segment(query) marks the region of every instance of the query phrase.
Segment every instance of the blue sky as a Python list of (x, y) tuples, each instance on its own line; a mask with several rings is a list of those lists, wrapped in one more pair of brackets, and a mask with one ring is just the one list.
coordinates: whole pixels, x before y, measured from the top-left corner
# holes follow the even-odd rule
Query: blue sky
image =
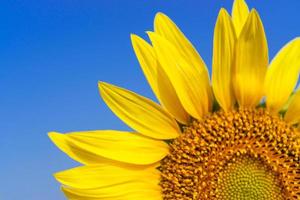
[[(209, 67), (211, 63), (213, 29), (218, 10), (222, 7), (231, 9), (232, 0), (183, 0), (171, 1), (154, 0), (150, 1), (142, 0), (120, 1), (113, 0), (87, 1), (72, 0), (14, 1), (0, 1), (0, 145), (0, 178), (0, 199), (7, 200), (23, 199), (28, 200), (61, 200), (65, 199), (52, 175), (55, 172), (73, 167), (78, 165), (55, 147), (47, 137), (47, 132), (54, 130), (64, 132), (79, 130), (108, 129), (129, 130), (126, 126), (111, 113), (99, 96), (97, 85), (98, 80), (106, 81), (132, 90), (148, 97), (153, 98), (150, 88), (146, 83), (132, 49), (129, 34), (135, 33), (145, 37), (145, 30), (152, 30), (153, 19), (156, 12), (160, 11), (165, 13), (173, 19), (194, 44), (206, 62)], [(268, 39), (271, 58), (287, 42), (300, 34), (300, 1), (296, 0), (260, 1), (248, 0), (249, 7), (256, 7), (260, 13), (264, 23)]]

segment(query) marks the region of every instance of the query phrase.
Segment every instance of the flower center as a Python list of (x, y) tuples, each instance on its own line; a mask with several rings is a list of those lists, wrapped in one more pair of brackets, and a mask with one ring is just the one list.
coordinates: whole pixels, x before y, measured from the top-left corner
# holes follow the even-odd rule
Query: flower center
[(160, 168), (162, 174), (160, 184), (162, 188), (164, 200), (178, 199), (201, 200), (207, 199), (212, 200), (242, 200), (250, 199), (263, 200), (300, 199), (300, 183), (299, 144), (295, 136), (295, 130), (282, 120), (277, 117), (271, 116), (268, 112), (263, 109), (255, 109), (251, 110), (243, 109), (226, 113), (220, 111), (212, 114), (201, 121), (194, 120), (190, 125), (184, 128), (184, 133), (178, 138), (173, 141), (170, 146), (170, 153), (166, 158), (162, 160)]
[(283, 193), (284, 193), (281, 181), (277, 173), (270, 169), (267, 164), (260, 159), (247, 156), (240, 156), (233, 159), (229, 162), (227, 164), (219, 175), (216, 188), (216, 196), (218, 199), (235, 200), (254, 200), (252, 199), (261, 200), (283, 200)]

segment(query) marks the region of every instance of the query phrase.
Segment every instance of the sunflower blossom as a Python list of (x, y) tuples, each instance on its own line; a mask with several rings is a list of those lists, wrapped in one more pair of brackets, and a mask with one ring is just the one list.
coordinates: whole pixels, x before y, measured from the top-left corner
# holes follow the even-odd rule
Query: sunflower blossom
[(231, 16), (223, 7), (219, 12), (214, 31), (212, 67), (212, 75), (211, 82), (206, 65), (191, 43), (171, 20), (164, 14), (158, 13), (155, 18), (153, 32), (147, 32), (150, 39), (150, 44), (136, 35), (131, 36), (133, 47), (145, 76), (158, 100), (159, 104), (125, 89), (103, 82), (99, 83), (100, 94), (110, 109), (135, 132), (129, 132), (110, 130), (100, 130), (62, 134), (54, 132), (48, 133), (51, 140), (64, 152), (84, 166), (56, 173), (55, 177), (62, 185), (62, 189), (68, 199), (77, 200), (200, 200), (244, 200), (248, 199), (265, 200), (277, 200), (300, 199), (300, 90), (295, 90), (298, 81), (300, 68), (300, 38), (296, 38), (283, 47), (269, 64), (267, 40), (262, 22), (256, 9), (249, 10), (244, 0), (236, 0), (233, 5)]

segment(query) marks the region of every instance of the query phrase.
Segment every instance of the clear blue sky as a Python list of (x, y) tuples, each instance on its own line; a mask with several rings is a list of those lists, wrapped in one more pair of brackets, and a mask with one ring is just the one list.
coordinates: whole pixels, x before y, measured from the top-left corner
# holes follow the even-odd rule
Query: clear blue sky
[[(79, 130), (104, 129), (129, 129), (111, 113), (100, 98), (98, 93), (97, 84), (98, 79), (125, 87), (144, 95), (153, 98), (152, 94), (142, 74), (132, 49), (129, 34), (134, 33), (145, 36), (144, 30), (152, 30), (153, 19), (156, 12), (161, 11), (170, 16), (181, 28), (195, 45), (209, 66), (211, 64), (213, 28), (218, 11), (222, 6), (231, 10), (231, 0), (193, 0), (189, 1), (183, 0), (172, 1), (168, 0), (139, 0), (123, 1), (109, 0), (91, 1), (67, 0), (23, 1), (19, 0), (13, 1), (0, 1), (0, 140), (0, 200), (61, 200), (65, 199), (59, 189), (59, 185), (52, 176), (54, 172), (70, 168), (77, 164), (56, 148), (47, 137), (47, 132), (54, 130), (64, 132)], [(260, 1), (248, 0), (249, 7), (256, 7), (260, 13), (264, 23), (269, 43), (271, 57), (288, 41), (300, 34), (300, 0), (294, 0)]]

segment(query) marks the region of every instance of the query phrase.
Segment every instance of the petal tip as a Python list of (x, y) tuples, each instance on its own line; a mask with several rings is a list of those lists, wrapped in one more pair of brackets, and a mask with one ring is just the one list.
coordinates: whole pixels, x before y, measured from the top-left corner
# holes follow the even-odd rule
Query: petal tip
[(57, 137), (61, 137), (59, 136), (64, 135), (62, 134), (57, 132), (51, 131), (53, 132), (48, 132), (48, 136), (53, 142)]
[(234, 0), (233, 5), (235, 7), (242, 7), (243, 6), (248, 8), (248, 6), (245, 0)]
[(98, 87), (101, 93), (104, 91), (102, 90), (104, 90), (110, 85), (107, 83), (102, 81), (98, 81)]
[(167, 17), (164, 13), (160, 12), (157, 12), (155, 16), (154, 22), (155, 21), (159, 20), (165, 17)]
[(222, 7), (219, 11), (218, 18), (219, 19), (225, 17), (229, 16), (228, 17), (230, 16), (226, 9)]
[(158, 36), (159, 35), (152, 31), (146, 31), (146, 33), (148, 36), (153, 46), (154, 46), (153, 43), (155, 43), (157, 39)]
[(53, 174), (53, 176), (57, 181), (62, 182), (63, 182), (62, 179), (66, 177), (64, 176), (65, 172), (64, 174), (65, 171), (59, 171), (61, 172), (57, 172)]
[(249, 14), (249, 16), (255, 15), (253, 16), (258, 17), (259, 17), (259, 15), (258, 11), (254, 8), (252, 8)]
[(58, 181), (59, 181), (61, 177), (61, 173), (59, 172), (52, 174), (54, 178)]
[(135, 34), (131, 33), (130, 35), (131, 41), (132, 43), (136, 42), (139, 38), (139, 36)]
[(50, 132), (49, 131), (48, 136), (53, 143), (60, 149), (63, 149), (64, 144), (63, 146), (62, 143), (64, 143), (65, 139), (65, 135), (57, 132)]
[(223, 14), (227, 13), (227, 10), (223, 7), (219, 10), (219, 14)]
[(146, 31), (146, 33), (150, 38), (153, 34), (154, 35), (156, 34), (152, 31)]

